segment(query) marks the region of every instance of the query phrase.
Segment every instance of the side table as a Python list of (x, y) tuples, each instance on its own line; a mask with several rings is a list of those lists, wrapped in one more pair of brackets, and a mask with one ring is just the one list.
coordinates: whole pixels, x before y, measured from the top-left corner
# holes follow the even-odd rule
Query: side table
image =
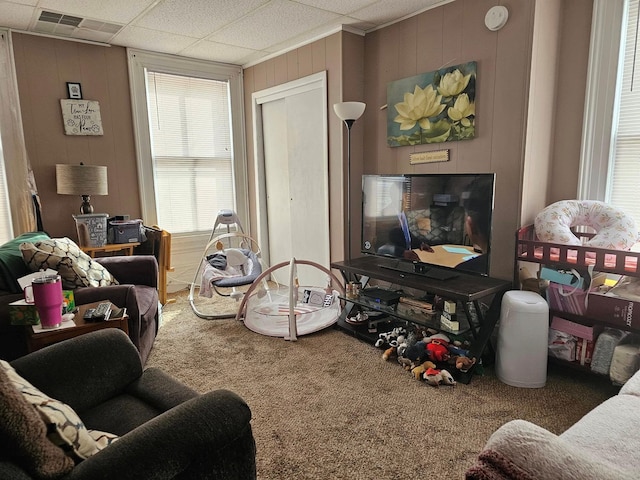
[(86, 246), (80, 247), (83, 252), (87, 253), (90, 257), (95, 258), (97, 253), (105, 253), (118, 252), (122, 251), (124, 255), (133, 255), (133, 251), (134, 247), (141, 245), (139, 242), (132, 242), (134, 243), (111, 244), (107, 244), (103, 246), (95, 247), (90, 247)]
[(86, 322), (83, 317), (86, 310), (90, 308), (95, 308), (99, 302), (78, 306), (78, 311), (73, 319), (75, 326), (71, 327), (51, 329), (35, 333), (31, 325), (24, 326), (26, 330), (27, 350), (29, 353), (40, 349), (55, 343), (82, 335), (86, 333), (106, 328), (119, 328), (128, 335), (128, 315), (126, 314), (118, 318), (110, 319), (106, 321)]

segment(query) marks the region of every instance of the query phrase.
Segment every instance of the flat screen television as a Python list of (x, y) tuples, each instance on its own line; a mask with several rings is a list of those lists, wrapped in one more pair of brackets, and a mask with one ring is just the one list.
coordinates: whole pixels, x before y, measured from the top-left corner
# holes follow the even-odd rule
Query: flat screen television
[(493, 173), (477, 174), (414, 174), (392, 175), (362, 175), (362, 232), (361, 253), (399, 259), (397, 265), (403, 269), (409, 264), (415, 272), (427, 272), (433, 266), (485, 275), (489, 275), (489, 259), (491, 247), (491, 232), (495, 177)]

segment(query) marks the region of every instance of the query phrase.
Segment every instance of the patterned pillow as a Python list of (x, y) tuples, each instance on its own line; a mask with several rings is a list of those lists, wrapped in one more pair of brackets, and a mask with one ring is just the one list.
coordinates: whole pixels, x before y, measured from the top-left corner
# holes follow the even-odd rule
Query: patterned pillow
[(24, 260), (33, 272), (48, 268), (58, 271), (62, 279), (62, 288), (67, 289), (74, 289), (78, 287), (98, 287), (118, 284), (117, 280), (100, 264), (92, 259), (85, 253), (69, 238), (45, 239), (34, 243), (24, 242), (19, 246)]
[(35, 409), (15, 387), (8, 377), (3, 368), (0, 368), (0, 445), (3, 445), (3, 458), (9, 458), (36, 479), (55, 478), (70, 472), (74, 466), (74, 461), (60, 448), (52, 443), (47, 437), (47, 428)]
[(49, 397), (35, 387), (17, 373), (10, 364), (0, 359), (0, 366), (4, 371), (17, 390), (21, 392), (25, 399), (35, 408), (47, 427), (47, 437), (56, 445), (62, 448), (68, 455), (77, 460), (85, 459), (99, 451), (96, 441), (88, 432), (84, 424), (70, 406)]

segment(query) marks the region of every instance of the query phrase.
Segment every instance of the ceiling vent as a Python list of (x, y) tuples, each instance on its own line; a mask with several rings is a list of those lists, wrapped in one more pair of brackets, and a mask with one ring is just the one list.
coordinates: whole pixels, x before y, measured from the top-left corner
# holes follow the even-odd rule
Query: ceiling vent
[(89, 19), (60, 13), (42, 10), (32, 30), (36, 32), (78, 38), (83, 38), (93, 40), (106, 41), (121, 30), (123, 26), (98, 20)]

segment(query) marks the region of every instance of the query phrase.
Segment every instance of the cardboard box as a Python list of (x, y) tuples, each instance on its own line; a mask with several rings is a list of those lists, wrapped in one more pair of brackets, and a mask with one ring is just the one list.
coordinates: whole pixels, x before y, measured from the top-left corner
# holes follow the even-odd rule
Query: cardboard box
[(579, 365), (590, 365), (592, 361), (593, 355), (594, 346), (594, 342), (583, 338), (578, 338), (576, 344), (576, 356), (575, 360), (581, 364)]
[(73, 312), (75, 309), (75, 303), (74, 292), (71, 290), (63, 290), (63, 312), (62, 310), (63, 315), (67, 313)]
[(623, 328), (640, 328), (640, 303), (634, 301), (619, 297), (597, 294), (589, 294), (589, 301), (587, 311), (587, 316), (596, 320), (606, 322)]
[(457, 321), (456, 317), (450, 318), (443, 312), (443, 313), (440, 318), (441, 327), (453, 332), (455, 332), (459, 331), (460, 327), (460, 325), (459, 321)]
[(24, 299), (9, 303), (9, 316), (12, 325), (36, 325), (40, 323), (40, 320), (38, 312), (34, 304), (28, 304)]
[(625, 328), (640, 328), (640, 278), (623, 276), (618, 282), (609, 292), (605, 293), (594, 292), (590, 293), (588, 299), (587, 316), (591, 318)]
[(567, 333), (579, 338), (583, 338), (589, 341), (594, 342), (603, 329), (602, 325), (590, 326), (584, 325), (574, 322), (555, 316), (553, 316), (550, 328), (559, 331)]

